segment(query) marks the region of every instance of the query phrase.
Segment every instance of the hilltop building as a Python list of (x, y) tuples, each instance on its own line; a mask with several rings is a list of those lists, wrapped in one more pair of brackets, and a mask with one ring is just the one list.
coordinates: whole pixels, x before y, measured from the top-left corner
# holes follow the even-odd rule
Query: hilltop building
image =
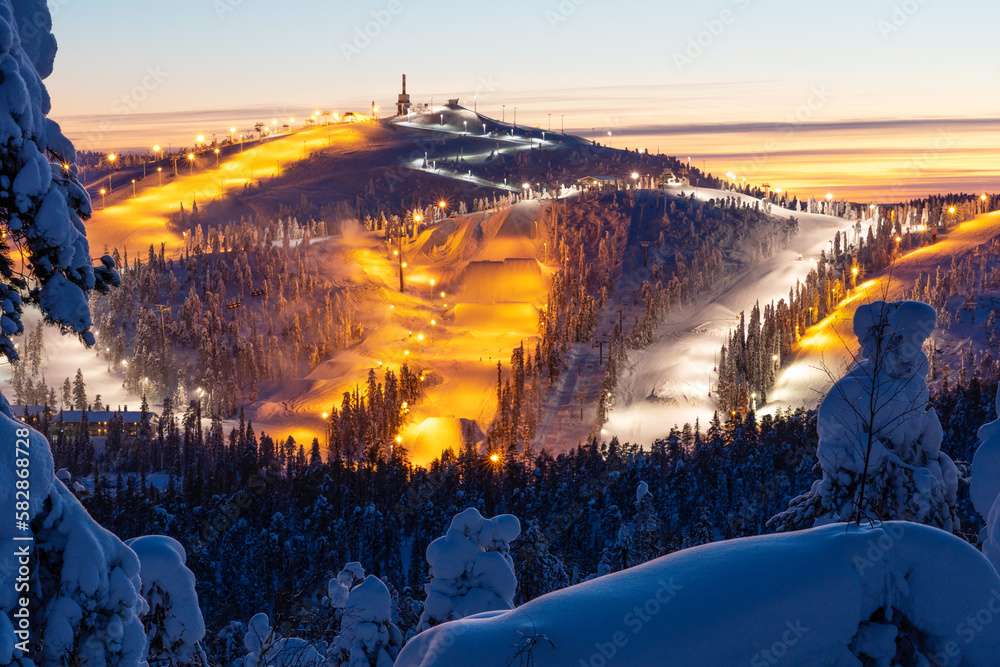
[(406, 75), (402, 74), (402, 93), (398, 96), (397, 109), (397, 116), (404, 116), (408, 114), (411, 106), (410, 96), (406, 93)]

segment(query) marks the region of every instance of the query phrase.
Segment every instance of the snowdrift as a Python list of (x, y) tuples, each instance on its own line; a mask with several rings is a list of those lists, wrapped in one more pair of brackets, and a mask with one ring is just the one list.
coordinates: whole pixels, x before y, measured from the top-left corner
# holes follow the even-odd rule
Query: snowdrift
[(900, 640), (899, 664), (922, 664), (917, 651), (933, 664), (983, 666), (1000, 664), (1000, 576), (974, 547), (936, 528), (904, 522), (892, 522), (873, 527), (829, 525), (796, 533), (745, 538), (705, 545), (668, 555), (645, 564), (545, 595), (511, 611), (485, 613), (437, 626), (416, 636), (401, 652), (395, 667), (454, 667), (523, 664), (528, 655), (537, 667), (624, 665), (646, 666), (767, 665), (861, 665), (860, 654), (887, 664), (896, 655), (898, 626), (917, 639), (917, 647)]

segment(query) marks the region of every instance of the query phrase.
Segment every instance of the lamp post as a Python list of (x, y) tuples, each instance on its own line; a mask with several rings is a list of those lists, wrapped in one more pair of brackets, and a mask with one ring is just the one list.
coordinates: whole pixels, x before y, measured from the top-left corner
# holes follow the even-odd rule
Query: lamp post
[(102, 209), (104, 209), (106, 204), (106, 194), (107, 190), (104, 188), (100, 188), (99, 192), (102, 197)]
[(133, 187), (133, 199), (137, 198), (136, 197), (136, 180), (132, 178), (131, 182)]
[(190, 167), (190, 174), (194, 175), (193, 174), (193, 166), (194, 160), (195, 158), (194, 153), (189, 153), (187, 157), (189, 161)]
[(158, 173), (158, 178), (159, 182), (157, 186), (162, 187), (162, 167), (158, 167), (157, 169)]
[(214, 152), (216, 156), (216, 162), (218, 168), (219, 164), (220, 149), (215, 147)]

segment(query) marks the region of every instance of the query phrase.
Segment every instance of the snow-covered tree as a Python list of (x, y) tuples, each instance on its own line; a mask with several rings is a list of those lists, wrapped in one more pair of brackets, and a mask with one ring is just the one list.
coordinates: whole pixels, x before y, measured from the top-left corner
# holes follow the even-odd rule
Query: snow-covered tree
[(271, 628), (267, 614), (259, 613), (250, 619), (244, 639), (244, 645), (249, 652), (245, 657), (243, 663), (244, 667), (324, 667), (325, 659), (315, 647), (303, 639), (282, 637)]
[[(24, 331), (21, 319), (22, 303), (37, 303), (46, 319), (80, 335), (85, 344), (94, 345), (88, 295), (92, 290), (105, 291), (119, 280), (112, 257), (102, 257), (100, 267), (94, 268), (83, 222), (91, 213), (89, 198), (76, 176), (75, 151), (56, 123), (46, 117), (52, 104), (41, 80), (51, 74), (56, 48), (49, 11), (44, 0), (0, 0), (0, 123), (0, 311), (0, 355), (12, 360), (19, 358), (10, 338)], [(11, 245), (26, 258), (25, 276), (11, 261)]]
[(510, 544), (520, 535), (520, 522), (513, 515), (500, 515), (487, 520), (474, 508), (469, 508), (454, 517), (445, 536), (435, 539), (426, 549), (426, 557), (430, 567), (430, 581), (425, 587), (427, 596), (418, 627), (420, 631), (451, 620), (458, 619), (482, 612), (512, 609), (517, 582), (510, 553)]
[(164, 663), (172, 665), (192, 663), (198, 655), (202, 665), (207, 664), (198, 642), (205, 636), (205, 628), (195, 588), (195, 577), (186, 565), (186, 554), (182, 545), (172, 538), (160, 535), (151, 535), (132, 539), (126, 542), (139, 558), (142, 593), (149, 610), (141, 618), (147, 638), (147, 660), (157, 664)]
[(366, 577), (360, 563), (348, 563), (336, 579), (330, 580), (328, 594), (332, 606), (342, 610), (340, 631), (327, 655), (333, 666), (352, 667), (391, 667), (402, 645), (402, 635), (397, 627), (391, 621), (391, 596), (385, 584), (375, 576)]
[(957, 468), (948, 455), (941, 451), (942, 428), (934, 409), (928, 406), (928, 360), (921, 346), (935, 326), (936, 311), (926, 304), (910, 301), (890, 303), (878, 301), (858, 307), (852, 326), (861, 346), (858, 360), (832, 388), (821, 403), (818, 414), (818, 459), (823, 473), (806, 494), (793, 498), (788, 509), (770, 522), (780, 530), (798, 529), (832, 522), (868, 519), (898, 519), (931, 525), (950, 531), (956, 530)]
[[(972, 478), (970, 492), (971, 499), (977, 512), (987, 521), (980, 537), (983, 552), (996, 568), (1000, 572), (1000, 418), (982, 426), (977, 433), (981, 442), (972, 461)], [(1000, 389), (997, 390), (996, 407), (1000, 415)]]
[[(0, 665), (25, 664), (29, 655), (34, 665), (94, 664), (125, 667), (140, 664), (146, 644), (140, 618), (147, 608), (140, 593), (139, 562), (134, 552), (93, 520), (66, 486), (54, 476), (53, 462), (48, 442), (38, 433), (15, 419), (5, 399), (0, 395), (0, 440), (10, 463), (0, 467), (0, 494), (12, 520), (0, 526), (0, 569), (7, 584), (0, 591)], [(15, 501), (15, 490), (30, 492), (29, 499)], [(24, 590), (13, 586), (16, 577), (23, 577)], [(30, 615), (30, 623), (22, 625), (23, 612)], [(24, 485), (30, 478), (30, 489)]]

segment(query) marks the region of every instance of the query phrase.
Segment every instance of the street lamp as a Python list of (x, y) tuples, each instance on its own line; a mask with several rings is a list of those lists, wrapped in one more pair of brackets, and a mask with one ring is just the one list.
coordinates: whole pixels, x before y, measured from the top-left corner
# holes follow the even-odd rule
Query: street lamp
[(137, 198), (136, 197), (136, 180), (132, 178), (131, 182), (133, 187), (133, 199)]
[(162, 167), (158, 167), (157, 169), (158, 173), (158, 177), (159, 183), (158, 182), (159, 187), (162, 187)]
[(219, 148), (215, 148), (214, 151), (215, 154), (217, 159), (217, 168), (219, 165), (219, 160), (220, 150)]
[(99, 190), (99, 193), (102, 197), (102, 209), (104, 208), (106, 204), (106, 200), (105, 196), (107, 191), (104, 187)]
[(203, 144), (205, 139), (206, 138), (202, 135), (198, 135), (196, 138), (197, 141), (199, 145)]
[(189, 161), (190, 167), (190, 173), (193, 174), (193, 163), (195, 158), (194, 153), (189, 153), (187, 157)]

